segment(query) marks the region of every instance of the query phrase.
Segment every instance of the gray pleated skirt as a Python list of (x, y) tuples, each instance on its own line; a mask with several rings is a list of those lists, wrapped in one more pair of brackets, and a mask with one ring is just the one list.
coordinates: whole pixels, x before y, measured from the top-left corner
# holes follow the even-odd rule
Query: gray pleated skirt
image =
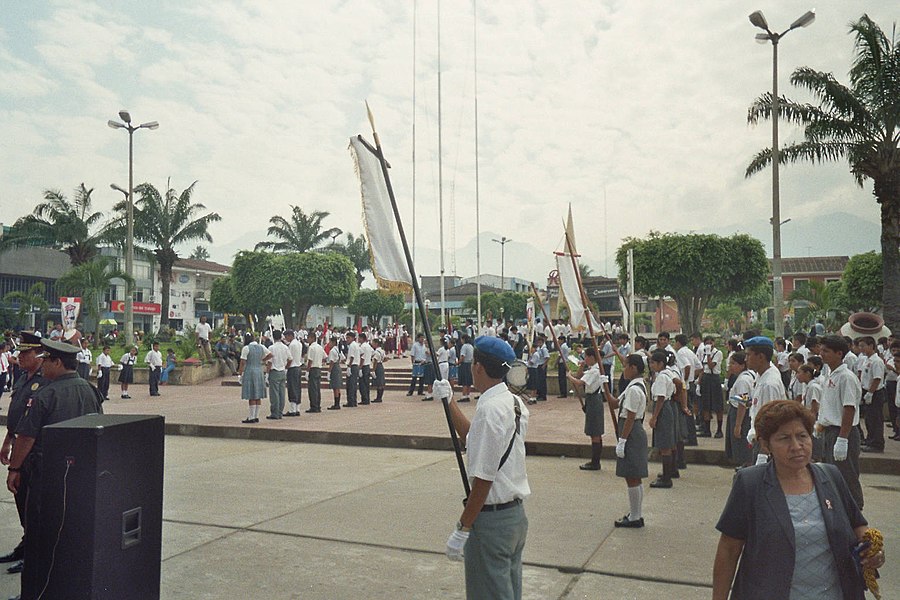
[(333, 390), (338, 390), (342, 389), (343, 385), (342, 369), (340, 363), (334, 363), (330, 369), (329, 376), (329, 388)]
[(676, 421), (680, 421), (675, 411), (677, 410), (672, 401), (665, 401), (657, 418), (656, 426), (653, 430), (653, 448), (661, 450), (675, 448), (676, 444)]
[[(648, 442), (642, 421), (636, 419), (625, 445), (625, 458), (616, 458), (616, 476), (631, 479), (642, 479), (648, 477)], [(619, 432), (623, 430), (626, 420), (623, 416), (618, 419)]]
[(261, 366), (247, 366), (242, 376), (242, 385), (241, 398), (245, 400), (259, 400), (267, 397), (265, 381), (265, 375)]
[(748, 465), (753, 463), (752, 449), (747, 442), (746, 437), (750, 428), (750, 418), (749, 413), (745, 413), (745, 417), (741, 427), (741, 439), (734, 438), (733, 434), (736, 423), (737, 413), (738, 408), (729, 403), (727, 413), (725, 435), (725, 449), (726, 455), (734, 465)]
[(585, 422), (584, 433), (588, 436), (602, 436), (605, 428), (604, 407), (604, 402), (603, 397), (599, 391), (585, 396)]

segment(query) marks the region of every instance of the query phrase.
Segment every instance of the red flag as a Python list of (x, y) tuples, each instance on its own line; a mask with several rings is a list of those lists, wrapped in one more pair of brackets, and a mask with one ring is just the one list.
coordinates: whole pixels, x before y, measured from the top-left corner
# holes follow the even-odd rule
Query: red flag
[(357, 321), (356, 328), (356, 330), (357, 334), (361, 333), (362, 329), (362, 317), (360, 316)]

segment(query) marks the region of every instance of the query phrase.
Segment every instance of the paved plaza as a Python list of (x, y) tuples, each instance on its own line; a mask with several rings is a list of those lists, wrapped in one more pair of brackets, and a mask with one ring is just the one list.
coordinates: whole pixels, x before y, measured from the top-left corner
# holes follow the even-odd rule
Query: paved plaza
[[(396, 436), (379, 441), (401, 440), (404, 434), (445, 437), (446, 425), (439, 405), (391, 393), (385, 404), (248, 426), (238, 424), (246, 409), (237, 390), (212, 383), (204, 386), (163, 388), (163, 397), (151, 400), (143, 389), (133, 389), (134, 401), (113, 400), (105, 405), (107, 412), (158, 413), (187, 431), (191, 415), (210, 419), (204, 436), (168, 435), (166, 441), (162, 598), (169, 599), (399, 599), (464, 598), (463, 566), (448, 561), (443, 554), (444, 543), (461, 510), (462, 489), (454, 456), (448, 451), (239, 438), (239, 431), (280, 432), (331, 430), (335, 441), (353, 430)], [(582, 459), (543, 455), (528, 457), (528, 470), (533, 493), (525, 505), (530, 523), (525, 555), (525, 597), (532, 599), (697, 599), (710, 597), (712, 562), (718, 536), (714, 526), (730, 488), (731, 468), (691, 465), (672, 490), (645, 490), (644, 509), (648, 527), (638, 530), (614, 529), (612, 523), (628, 510), (624, 482), (613, 475), (614, 462), (604, 459), (601, 473), (578, 471)], [(896, 514), (900, 492), (900, 469), (892, 474), (865, 474), (866, 516), (885, 534), (889, 566), (900, 556), (900, 521)], [(551, 401), (533, 408), (529, 437), (581, 443), (579, 411), (571, 401)], [(18, 535), (14, 504), (7, 494), (0, 503), (0, 541), (11, 549)], [(881, 580), (888, 599), (900, 588), (900, 568), (886, 568)], [(18, 576), (0, 574), (0, 596), (17, 592)]]

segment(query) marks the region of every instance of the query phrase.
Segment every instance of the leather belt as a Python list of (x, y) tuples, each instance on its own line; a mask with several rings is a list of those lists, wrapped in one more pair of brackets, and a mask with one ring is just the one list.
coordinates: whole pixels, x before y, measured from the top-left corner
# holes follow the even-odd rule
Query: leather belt
[(515, 500), (508, 502), (500, 504), (484, 505), (481, 510), (481, 512), (492, 512), (504, 510), (520, 505), (522, 503), (522, 499), (515, 499)]

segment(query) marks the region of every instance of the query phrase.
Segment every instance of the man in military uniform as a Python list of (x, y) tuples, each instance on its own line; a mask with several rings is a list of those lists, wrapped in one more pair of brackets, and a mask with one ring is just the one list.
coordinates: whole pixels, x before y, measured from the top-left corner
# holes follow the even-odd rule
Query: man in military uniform
[[(0, 450), (0, 464), (10, 465), (10, 457), (15, 441), (15, 431), (24, 415), (27, 404), (39, 389), (47, 383), (40, 373), (42, 359), (37, 357), (41, 347), (41, 338), (30, 332), (21, 332), (18, 359), (22, 374), (16, 379), (10, 402), (7, 423), (7, 433)], [(21, 572), (23, 563), (25, 543), (23, 538), (13, 551), (0, 558), (0, 563), (15, 562), (7, 571), (13, 573)], [(16, 493), (14, 497), (23, 531), (25, 526), (26, 493)], [(27, 482), (23, 481), (23, 487), (27, 487)]]
[[(8, 467), (7, 488), (14, 494), (25, 493), (27, 500), (25, 533), (25, 563), (22, 578), (22, 598), (29, 600), (39, 592), (49, 565), (36, 564), (40, 547), (38, 537), (29, 532), (36, 532), (41, 519), (39, 495), (41, 483), (42, 427), (91, 413), (102, 413), (101, 403), (102, 397), (94, 387), (76, 374), (78, 348), (69, 344), (41, 339), (42, 352), (36, 358), (42, 358), (42, 374), (50, 382), (40, 387), (26, 403), (24, 415), (15, 428), (16, 437)], [(23, 488), (23, 480), (28, 484)]]

